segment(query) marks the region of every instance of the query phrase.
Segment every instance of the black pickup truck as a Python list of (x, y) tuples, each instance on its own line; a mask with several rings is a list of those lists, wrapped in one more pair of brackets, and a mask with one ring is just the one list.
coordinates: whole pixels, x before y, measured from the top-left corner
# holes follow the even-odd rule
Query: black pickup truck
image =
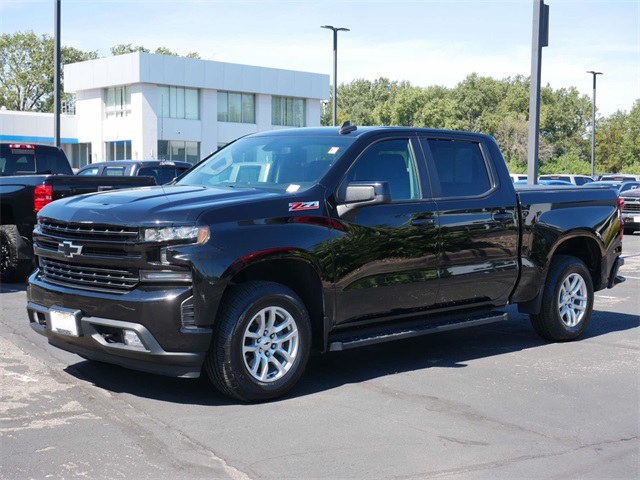
[(575, 340), (586, 328), (592, 312), (595, 291), (611, 287), (625, 279), (618, 276), (623, 232), (617, 194), (610, 188), (552, 187), (515, 189), (495, 140), (483, 134), (400, 127), (357, 127), (345, 124), (341, 127), (306, 128), (258, 133), (242, 138), (213, 154), (171, 185), (70, 198), (50, 204), (40, 212), (34, 238), (39, 268), (29, 277), (27, 310), (31, 328), (48, 337), (50, 344), (83, 357), (148, 372), (183, 377), (198, 377), (204, 367), (212, 383), (224, 394), (245, 401), (264, 401), (284, 394), (300, 379), (312, 349), (328, 352), (507, 319), (502, 308), (511, 303), (530, 315), (535, 331), (550, 341)]
[(81, 178), (74, 175), (64, 151), (58, 147), (50, 145), (6, 143), (0, 143), (0, 282), (23, 280), (29, 272), (33, 270), (33, 257), (32, 234), (36, 221), (36, 214), (44, 206), (54, 200), (74, 195), (112, 189), (155, 185), (155, 180), (150, 177), (126, 178)]

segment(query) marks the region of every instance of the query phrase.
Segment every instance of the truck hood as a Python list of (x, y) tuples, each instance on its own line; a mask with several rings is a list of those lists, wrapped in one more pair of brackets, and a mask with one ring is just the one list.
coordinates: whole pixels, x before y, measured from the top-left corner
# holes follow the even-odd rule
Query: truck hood
[(159, 186), (86, 194), (58, 200), (47, 205), (40, 212), (39, 216), (58, 220), (63, 222), (108, 224), (117, 225), (133, 225), (165, 223), (194, 223), (202, 212), (248, 201), (256, 202), (279, 197), (281, 194), (255, 189), (214, 188), (194, 186), (163, 185)]

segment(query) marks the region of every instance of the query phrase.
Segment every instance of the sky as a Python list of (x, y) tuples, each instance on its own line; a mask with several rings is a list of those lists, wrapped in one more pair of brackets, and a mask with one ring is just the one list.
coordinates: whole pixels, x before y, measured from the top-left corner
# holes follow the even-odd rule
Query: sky
[[(531, 53), (534, 0), (138, 0), (61, 0), (61, 44), (85, 51), (97, 51), (99, 56), (110, 56), (110, 48), (118, 44), (142, 45), (152, 51), (163, 46), (181, 55), (197, 51), (201, 59), (327, 74), (333, 85), (333, 33), (320, 26), (329, 25), (351, 29), (338, 35), (338, 84), (349, 83), (356, 79), (374, 80), (383, 77), (421, 87), (440, 85), (452, 88), (472, 73), (499, 79), (531, 74)], [(586, 71), (604, 72), (597, 77), (596, 103), (599, 116), (608, 116), (619, 110), (628, 112), (640, 97), (640, 0), (544, 0), (550, 11), (549, 46), (542, 49), (541, 83), (555, 89), (575, 87), (582, 94), (593, 97), (593, 76)], [(54, 34), (54, 0), (0, 0), (0, 34), (31, 30), (38, 34)]]

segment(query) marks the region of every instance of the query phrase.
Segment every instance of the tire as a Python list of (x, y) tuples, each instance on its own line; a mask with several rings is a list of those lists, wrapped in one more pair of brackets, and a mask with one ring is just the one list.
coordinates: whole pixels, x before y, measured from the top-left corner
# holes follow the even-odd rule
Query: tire
[(19, 240), (20, 236), (16, 225), (2, 225), (0, 228), (0, 283), (23, 281), (30, 270), (32, 262), (28, 261), (19, 260), (18, 256)]
[(570, 341), (579, 337), (586, 328), (591, 318), (594, 300), (594, 291), (591, 275), (586, 266), (580, 259), (570, 256), (559, 255), (552, 260), (546, 283), (544, 287), (540, 314), (530, 314), (531, 322), (536, 332), (545, 339), (556, 342)]
[(311, 323), (306, 309), (300, 298), (290, 289), (280, 284), (271, 282), (248, 282), (233, 288), (222, 302), (211, 345), (205, 360), (205, 368), (210, 380), (222, 394), (247, 402), (259, 402), (273, 399), (283, 395), (293, 387), (302, 375), (308, 361), (311, 344)]

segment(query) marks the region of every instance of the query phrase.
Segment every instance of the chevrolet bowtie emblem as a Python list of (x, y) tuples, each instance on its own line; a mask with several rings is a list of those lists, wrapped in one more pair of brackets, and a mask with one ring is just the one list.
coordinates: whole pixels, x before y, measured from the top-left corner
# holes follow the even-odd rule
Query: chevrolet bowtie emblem
[(72, 258), (77, 255), (81, 255), (82, 249), (83, 247), (80, 245), (76, 245), (69, 241), (64, 241), (58, 244), (58, 252), (62, 253), (66, 258)]

